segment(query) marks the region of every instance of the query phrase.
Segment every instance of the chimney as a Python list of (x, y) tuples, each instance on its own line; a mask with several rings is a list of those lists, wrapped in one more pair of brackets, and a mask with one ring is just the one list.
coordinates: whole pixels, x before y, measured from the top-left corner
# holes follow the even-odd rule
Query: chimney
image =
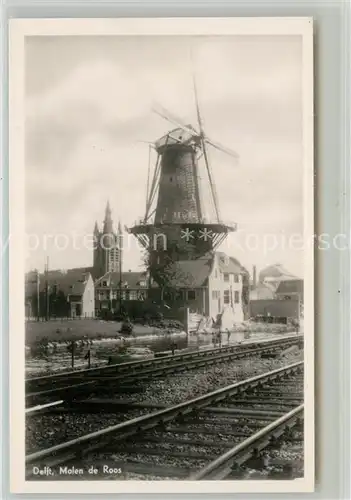
[(257, 270), (255, 264), (253, 267), (253, 275), (252, 279), (253, 285), (253, 289), (256, 289), (257, 285)]

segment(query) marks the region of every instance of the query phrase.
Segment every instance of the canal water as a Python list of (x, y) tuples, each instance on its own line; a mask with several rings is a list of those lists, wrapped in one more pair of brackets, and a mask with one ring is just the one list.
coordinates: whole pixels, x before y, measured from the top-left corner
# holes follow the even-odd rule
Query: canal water
[[(154, 335), (138, 337), (107, 339), (93, 341), (92, 345), (77, 348), (74, 357), (74, 368), (76, 369), (88, 367), (88, 362), (85, 358), (89, 348), (91, 353), (91, 367), (107, 363), (110, 356), (116, 362), (122, 362), (135, 360), (147, 357), (152, 357), (158, 353), (170, 352), (174, 342), (176, 351), (185, 350), (191, 351), (220, 346), (218, 339), (215, 345), (212, 333), (188, 336), (184, 333), (167, 334), (160, 336)], [(58, 346), (56, 351), (34, 356), (27, 356), (26, 363), (26, 375), (28, 376), (72, 369), (72, 356), (66, 345)], [(264, 332), (247, 334), (241, 333), (232, 333), (228, 339), (228, 333), (223, 333), (221, 339), (221, 347), (257, 340), (267, 340), (282, 334), (271, 334)], [(127, 354), (121, 354), (121, 348), (127, 348)]]

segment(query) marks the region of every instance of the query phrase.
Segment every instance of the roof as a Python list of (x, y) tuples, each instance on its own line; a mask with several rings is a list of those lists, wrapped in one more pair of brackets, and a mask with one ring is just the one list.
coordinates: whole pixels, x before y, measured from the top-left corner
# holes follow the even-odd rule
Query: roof
[(302, 295), (303, 293), (304, 287), (304, 283), (302, 279), (297, 279), (293, 280), (291, 279), (289, 280), (281, 281), (277, 289), (276, 293), (279, 294), (286, 294), (297, 293)]
[[(240, 264), (238, 260), (233, 257), (229, 257), (223, 252), (211, 252), (195, 260), (185, 260), (174, 263), (173, 270), (173, 279), (170, 280), (172, 286), (188, 288), (198, 288), (206, 286), (208, 277), (211, 273), (213, 266), (214, 258), (217, 257), (217, 262), (222, 272), (237, 274), (247, 273), (246, 269)], [(170, 274), (172, 275), (172, 270)]]
[[(145, 271), (138, 271), (136, 272), (132, 271), (127, 272), (122, 272), (122, 286), (128, 286), (128, 288), (136, 288), (140, 287), (140, 283), (147, 281), (147, 275)], [(120, 274), (117, 272), (109, 272), (101, 277), (95, 282), (95, 286), (101, 287), (104, 280), (109, 282), (108, 286), (117, 287), (120, 285)]]
[(198, 288), (206, 285), (206, 281), (212, 270), (213, 259), (213, 255), (207, 255), (203, 257), (195, 260), (177, 261), (174, 265), (170, 272), (172, 276), (170, 280), (172, 286), (188, 288)]
[[(52, 270), (47, 273), (49, 274), (41, 273), (39, 275), (39, 287), (40, 291), (44, 291), (46, 287), (46, 281), (48, 281), (49, 288), (50, 287), (57, 285), (59, 291), (61, 291), (66, 295), (72, 294), (77, 295), (82, 295), (84, 291), (86, 282), (89, 275), (92, 274), (87, 270), (90, 268), (74, 268), (66, 271), (62, 270)], [(27, 273), (25, 279), (25, 292), (26, 296), (36, 293), (37, 287), (37, 271), (32, 271)]]
[(225, 273), (231, 273), (236, 274), (247, 273), (247, 270), (242, 266), (238, 260), (231, 256), (227, 256), (224, 252), (216, 252), (216, 254), (218, 258), (218, 262), (220, 270)]
[(277, 263), (278, 264), (271, 265), (263, 269), (259, 274), (259, 281), (267, 280), (271, 278), (275, 279), (279, 278), (280, 279), (296, 279), (298, 278), (284, 268), (281, 264)]

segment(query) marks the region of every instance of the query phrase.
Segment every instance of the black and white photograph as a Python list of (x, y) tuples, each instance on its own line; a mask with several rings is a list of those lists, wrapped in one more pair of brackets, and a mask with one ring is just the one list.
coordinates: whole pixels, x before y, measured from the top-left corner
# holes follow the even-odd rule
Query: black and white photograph
[(13, 492), (263, 492), (309, 492), (314, 486), (313, 125), (312, 21), (308, 18), (194, 19), (47, 20), (13, 21), (10, 43), (10, 160), (10, 246), (11, 450), (11, 479)]

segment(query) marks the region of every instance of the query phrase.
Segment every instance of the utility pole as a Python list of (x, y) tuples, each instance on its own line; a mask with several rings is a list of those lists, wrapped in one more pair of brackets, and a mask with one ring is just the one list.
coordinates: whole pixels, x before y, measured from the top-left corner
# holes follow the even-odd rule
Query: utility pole
[(46, 321), (50, 320), (49, 319), (49, 312), (50, 314), (49, 305), (49, 284), (48, 280), (49, 266), (49, 257), (47, 257), (46, 266), (46, 316)]
[(37, 288), (36, 293), (37, 291), (37, 320), (39, 323), (40, 319), (40, 277), (39, 270), (37, 270), (37, 278), (36, 282)]
[(123, 241), (123, 237), (121, 224), (119, 221), (118, 230), (118, 236), (119, 256), (119, 307), (119, 313), (121, 316), (122, 312), (122, 307), (123, 303), (122, 298), (122, 255)]

